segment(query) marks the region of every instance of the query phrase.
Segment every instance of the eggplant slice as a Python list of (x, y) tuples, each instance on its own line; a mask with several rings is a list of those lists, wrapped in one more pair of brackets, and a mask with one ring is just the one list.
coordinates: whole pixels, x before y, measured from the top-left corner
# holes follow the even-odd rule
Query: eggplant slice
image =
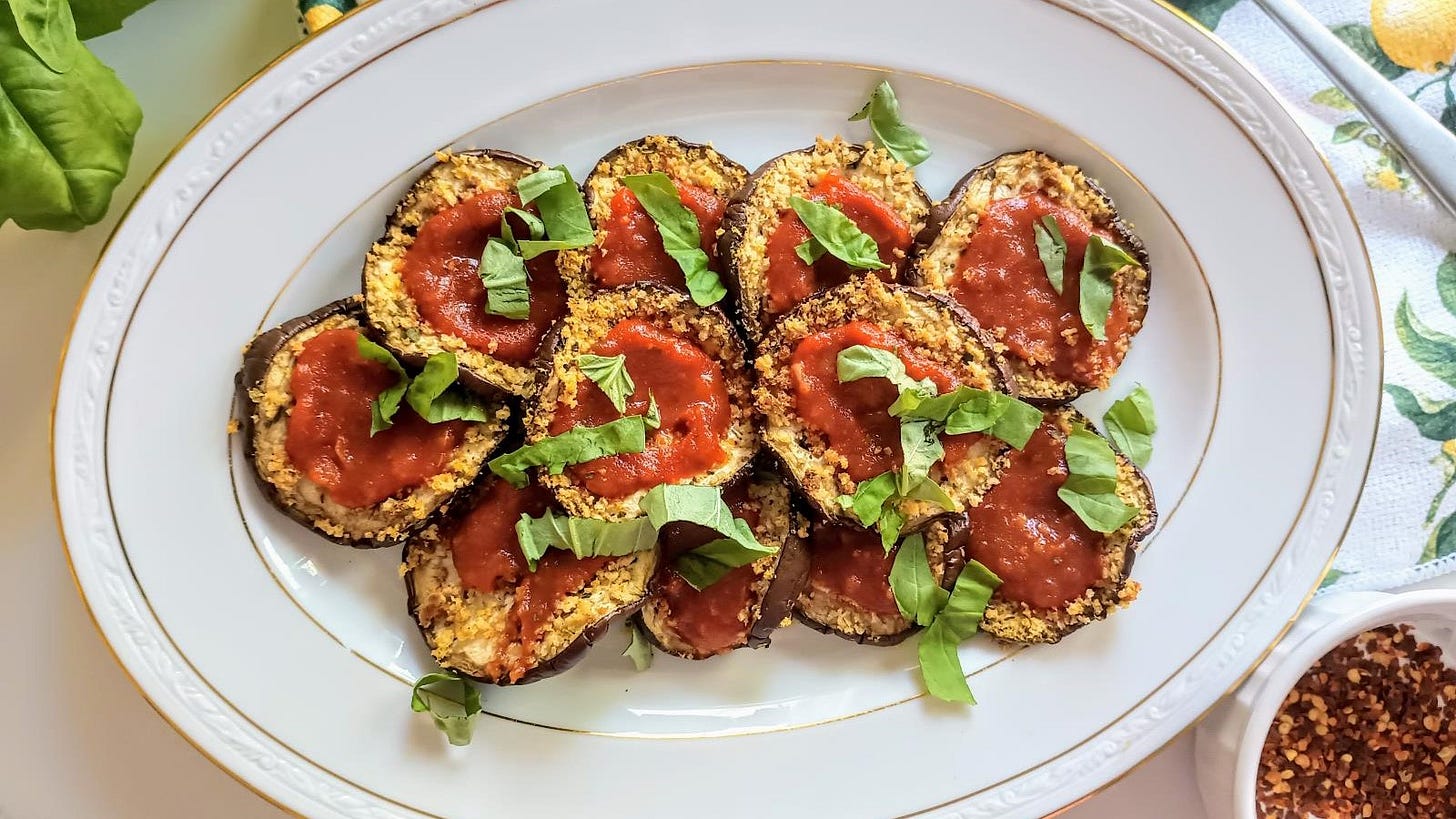
[[(605, 559), (602, 567), (552, 601), (554, 607), (535, 640), (523, 640), (517, 603), (535, 598), (520, 592), (532, 573), (523, 572), (484, 591), (464, 583), (454, 549), (489, 550), (519, 550), (512, 517), (478, 528), (472, 518), (491, 515), (490, 504), (509, 503), (509, 493), (536, 489), (516, 490), (494, 476), (482, 482), (467, 506), (426, 528), (405, 546), (402, 569), (408, 596), (408, 608), (433, 656), (441, 666), (480, 681), (500, 685), (527, 684), (561, 673), (579, 661), (591, 644), (605, 634), (613, 622), (636, 611), (644, 602), (657, 559), (655, 550)], [(551, 550), (537, 571), (545, 571), (546, 560), (553, 556), (567, 564), (579, 560), (568, 553)]]
[[(796, 618), (815, 630), (866, 645), (887, 646), (900, 643), (921, 628), (898, 613), (889, 584), (889, 571), (900, 545), (885, 556), (878, 532), (842, 522), (822, 521), (815, 524), (809, 547), (810, 565), (807, 581), (796, 605)], [(951, 589), (965, 564), (967, 529), (963, 515), (943, 515), (922, 525), (919, 530), (924, 535), (927, 555), (935, 581), (947, 590)], [(876, 589), (879, 599), (875, 607), (849, 597), (827, 568), (835, 558), (844, 559), (844, 549), (859, 553), (862, 569), (884, 573), (884, 589)]]
[[(594, 268), (602, 254), (600, 247), (605, 235), (604, 227), (612, 217), (612, 201), (622, 187), (621, 177), (657, 172), (665, 174), (676, 182), (710, 191), (725, 202), (741, 187), (749, 173), (744, 167), (719, 153), (712, 146), (688, 142), (673, 136), (650, 135), (615, 148), (600, 159), (582, 183), (589, 217), (598, 234), (597, 247), (562, 251), (557, 263), (568, 280), (588, 282), (597, 287), (611, 287), (629, 282), (602, 283), (596, 279)], [(714, 226), (713, 245), (717, 240), (718, 228)], [(675, 278), (683, 278), (680, 269)]]
[[(758, 473), (745, 483), (742, 502), (757, 518), (752, 530), (761, 544), (778, 548), (777, 552), (740, 569), (719, 581), (730, 586), (724, 596), (714, 595), (714, 586), (702, 592), (693, 591), (666, 563), (660, 565), (653, 583), (653, 593), (637, 616), (653, 644), (662, 651), (688, 659), (704, 659), (744, 647), (758, 648), (768, 646), (772, 631), (787, 624), (806, 577), (809, 560), (802, 541), (808, 534), (808, 521), (794, 509), (790, 491), (773, 473)], [(726, 606), (725, 597), (744, 591), (743, 605), (735, 617), (740, 629), (730, 641), (701, 626), (682, 628), (683, 608), (674, 609), (674, 603), (686, 608), (691, 622), (711, 618)], [(683, 544), (689, 549), (718, 538), (715, 532), (690, 524), (672, 524), (661, 533), (659, 544), (663, 549), (675, 538), (692, 538)], [(736, 516), (742, 510), (729, 499)], [(684, 531), (674, 532), (672, 527), (681, 527)]]
[[(1062, 504), (1054, 494), (1065, 478), (1065, 439), (1072, 427), (1079, 424), (1096, 433), (1091, 423), (1075, 409), (1068, 407), (1049, 410), (1042, 425), (1025, 450), (1013, 453), (999, 485), (988, 492), (981, 506), (970, 513), (971, 535), (967, 555), (982, 562), (1006, 581), (991, 599), (980, 629), (1008, 643), (1054, 643), (1085, 624), (1105, 618), (1117, 609), (1132, 603), (1139, 591), (1139, 584), (1128, 579), (1138, 547), (1155, 528), (1157, 515), (1151, 486), (1143, 472), (1119, 452), (1117, 497), (1140, 510), (1136, 517), (1114, 532), (1103, 535), (1077, 525), (1083, 536), (1098, 539), (1097, 580), (1083, 594), (1055, 607), (1040, 607), (1006, 596), (1014, 582), (1023, 589), (1043, 579), (999, 562), (988, 549), (996, 523), (1010, 527), (1019, 537), (1031, 532), (1047, 533), (1067, 525), (1071, 510), (1059, 508), (1061, 522), (1018, 507), (1016, 502), (998, 496), (998, 489), (1017, 493), (1029, 485), (1040, 489), (1043, 499)], [(1059, 451), (1054, 454), (1057, 464), (1037, 461), (1038, 436), (1046, 434)], [(1009, 544), (1003, 555), (1020, 554), (1017, 544)], [(1045, 544), (1023, 549), (1033, 553), (1044, 553)], [(1058, 559), (1059, 566), (1076, 562), (1070, 558)]]
[[(797, 406), (794, 355), (799, 344), (810, 335), (855, 322), (869, 322), (900, 336), (919, 354), (958, 373), (961, 385), (990, 390), (1006, 390), (1007, 378), (1003, 362), (973, 318), (948, 298), (901, 285), (887, 284), (872, 276), (863, 276), (839, 287), (815, 295), (780, 320), (761, 344), (755, 366), (758, 381), (754, 401), (764, 420), (763, 440), (782, 462), (784, 473), (823, 517), (853, 520), (836, 498), (854, 494), (859, 484), (846, 469), (846, 459), (830, 447), (828, 437), (806, 424)], [(1008, 446), (996, 439), (983, 435), (955, 465), (938, 464), (931, 469), (930, 476), (962, 510), (974, 505), (994, 481)], [(933, 502), (904, 498), (898, 507), (908, 526), (914, 526), (945, 511)]]
[[(456, 354), (463, 386), (485, 395), (501, 392), (523, 396), (533, 394), (538, 376), (529, 359), (513, 364), (466, 343), (465, 339), (427, 323), (419, 304), (411, 297), (404, 280), (405, 259), (423, 225), (435, 215), (473, 197), (492, 192), (508, 192), (514, 199), (517, 180), (542, 168), (541, 162), (501, 150), (479, 150), (454, 153), (436, 153), (437, 163), (420, 176), (387, 220), (385, 232), (367, 254), (362, 277), (369, 322), (385, 345), (408, 366), (420, 366), (434, 353), (446, 351)], [(568, 298), (585, 292), (581, 281), (562, 276)]]
[(751, 342), (758, 343), (779, 316), (768, 311), (768, 244), (785, 211), (790, 209), (790, 196), (804, 196), (824, 175), (837, 171), (859, 188), (883, 201), (909, 226), (911, 237), (923, 232), (932, 202), (915, 180), (912, 170), (873, 144), (851, 144), (838, 137), (827, 139), (820, 137), (814, 146), (780, 155), (758, 168), (733, 198), (724, 217), (718, 254), (727, 272), (727, 283), (736, 296), (740, 320)]
[[(578, 357), (589, 353), (617, 327), (627, 321), (640, 322), (658, 332), (687, 341), (720, 369), (728, 398), (729, 421), (722, 442), (723, 462), (699, 473), (672, 482), (708, 486), (726, 486), (747, 469), (758, 449), (759, 437), (753, 423), (751, 387), (742, 340), (719, 308), (698, 306), (685, 294), (659, 284), (639, 284), (600, 292), (588, 299), (576, 300), (567, 316), (557, 325), (542, 354), (550, 357), (544, 362), (541, 389), (527, 410), (525, 425), (528, 442), (538, 442), (552, 435), (553, 420), (565, 405), (576, 406), (583, 387), (591, 384), (578, 364)], [(551, 489), (561, 506), (572, 516), (617, 520), (638, 517), (640, 499), (651, 487), (647, 486), (620, 497), (606, 497), (593, 490), (579, 476), (583, 469), (569, 466), (560, 475), (539, 471), (536, 479)], [(695, 442), (680, 437), (666, 418), (660, 429), (648, 429), (647, 447), (695, 447)], [(641, 386), (656, 374), (626, 368), (639, 387), (631, 398), (645, 407), (648, 396)], [(626, 415), (645, 414), (629, 406)]]
[(376, 548), (398, 544), (445, 509), (454, 496), (474, 483), (485, 467), (485, 461), (504, 436), (509, 412), (503, 405), (493, 404), (493, 420), (472, 424), (444, 471), (406, 492), (365, 508), (350, 508), (331, 499), (327, 490), (302, 473), (290, 460), (286, 448), (289, 421), (294, 402), (291, 379), (296, 360), (310, 340), (331, 329), (349, 329), (365, 333), (362, 298), (356, 295), (332, 303), (261, 334), (248, 344), (237, 382), (241, 427), (247, 457), (259, 485), (272, 504), (293, 519), (333, 541), (358, 548)]
[[(1114, 273), (1115, 299), (1127, 306), (1127, 333), (1112, 341), (1110, 365), (1079, 380), (1052, 373), (1045, 362), (1032, 362), (1004, 347), (1009, 330), (989, 308), (972, 303), (963, 304), (997, 340), (1012, 372), (1019, 397), (1045, 405), (1065, 403), (1090, 390), (1106, 388), (1144, 320), (1149, 300), (1150, 268), (1145, 246), (1119, 214), (1108, 194), (1078, 169), (1035, 150), (1004, 154), (972, 170), (957, 183), (947, 198), (935, 206), (920, 241), (922, 250), (908, 281), (936, 292), (955, 293), (960, 257), (993, 201), (1039, 192), (1061, 205), (1079, 211), (1096, 229), (1117, 237), (1117, 243), (1138, 262)], [(1073, 330), (1079, 339), (1087, 331), (1078, 324)]]

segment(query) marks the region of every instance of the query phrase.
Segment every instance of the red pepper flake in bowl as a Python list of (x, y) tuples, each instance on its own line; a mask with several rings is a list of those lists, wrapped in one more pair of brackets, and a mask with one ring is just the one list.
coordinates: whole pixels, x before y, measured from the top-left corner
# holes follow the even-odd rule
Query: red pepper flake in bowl
[(1258, 814), (1266, 819), (1370, 817), (1456, 817), (1456, 776), (1449, 768), (1456, 756), (1456, 672), (1445, 665), (1440, 648), (1417, 640), (1407, 624), (1368, 630), (1339, 645), (1316, 663), (1287, 695), (1264, 743), (1259, 768)]

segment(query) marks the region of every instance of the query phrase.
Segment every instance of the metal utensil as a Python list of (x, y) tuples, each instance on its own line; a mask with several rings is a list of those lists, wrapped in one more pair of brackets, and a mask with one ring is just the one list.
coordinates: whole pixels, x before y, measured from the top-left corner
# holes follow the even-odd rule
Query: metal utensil
[(1400, 149), (1411, 169), (1434, 199), (1456, 216), (1456, 137), (1349, 48), (1323, 24), (1309, 13), (1295, 0), (1255, 0), (1258, 4), (1324, 71), (1386, 139)]

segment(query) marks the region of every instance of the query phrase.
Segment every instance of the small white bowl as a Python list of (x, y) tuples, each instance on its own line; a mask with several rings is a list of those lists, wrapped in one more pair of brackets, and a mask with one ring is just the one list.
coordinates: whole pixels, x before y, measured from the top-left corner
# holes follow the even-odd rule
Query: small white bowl
[(1222, 701), (1197, 729), (1195, 753), (1199, 786), (1209, 819), (1256, 819), (1257, 774), (1263, 743), (1286, 695), (1314, 662), (1345, 640), (1367, 629), (1402, 622), (1414, 627), (1419, 637), (1442, 648), (1449, 665), (1456, 656), (1456, 590), (1430, 590), (1392, 594), (1377, 592), (1348, 592), (1318, 598), (1312, 602), (1279, 644), (1234, 694)]

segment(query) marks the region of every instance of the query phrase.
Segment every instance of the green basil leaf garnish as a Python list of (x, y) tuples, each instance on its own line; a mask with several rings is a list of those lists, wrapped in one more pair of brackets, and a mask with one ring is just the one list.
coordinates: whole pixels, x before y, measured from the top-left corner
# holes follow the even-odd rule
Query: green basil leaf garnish
[(1080, 293), (1079, 308), (1082, 321), (1094, 339), (1106, 340), (1105, 324), (1109, 316), (1115, 291), (1114, 274), (1125, 267), (1139, 263), (1118, 245), (1105, 242), (1100, 236), (1093, 234), (1089, 239), (1084, 255), (1083, 266), (1079, 275), (1079, 287)]
[(723, 299), (727, 292), (717, 274), (709, 268), (709, 257), (701, 246), (701, 229), (695, 213), (683, 204), (676, 186), (666, 174), (656, 172), (646, 174), (625, 176), (620, 180), (637, 198), (639, 202), (656, 224), (666, 252), (676, 261), (684, 273), (688, 290), (695, 303), (705, 307)]
[(19, 34), (31, 51), (54, 73), (63, 74), (70, 70), (75, 61), (77, 51), (81, 48), (69, 0), (9, 0)]
[(896, 474), (890, 471), (860, 482), (853, 495), (841, 495), (836, 500), (842, 508), (853, 512), (862, 525), (867, 527), (875, 524), (879, 519), (886, 501), (891, 499), (895, 494), (897, 483)]
[(451, 672), (437, 672), (424, 675), (413, 686), (411, 694), (411, 709), (418, 713), (429, 712), (436, 727), (444, 733), (451, 745), (464, 746), (470, 743), (475, 722), (482, 710), (479, 692), (471, 682)]
[(363, 358), (383, 364), (396, 374), (397, 382), (383, 391), (371, 402), (371, 436), (392, 426), (392, 419), (398, 410), (410, 383), (410, 378), (400, 363), (391, 352), (360, 334), (357, 339), (358, 351)]
[(840, 382), (848, 382), (873, 377), (887, 378), (900, 391), (913, 390), (928, 396), (934, 396), (938, 389), (930, 379), (913, 379), (908, 374), (904, 362), (893, 352), (865, 345), (854, 345), (840, 351), (837, 357), (837, 375)]
[(530, 294), (526, 267), (523, 258), (514, 252), (503, 239), (491, 238), (485, 244), (478, 269), (479, 276), (487, 292), (486, 312), (518, 320), (528, 319), (530, 308)]
[(518, 488), (526, 486), (528, 482), (526, 468), (545, 465), (552, 474), (560, 474), (567, 465), (582, 463), (610, 455), (641, 452), (645, 449), (647, 424), (643, 416), (626, 416), (599, 426), (580, 426), (494, 458), (487, 464), (492, 472)]
[(875, 525), (881, 538), (882, 545), (886, 553), (893, 549), (899, 539), (906, 520), (898, 507), (887, 503)]
[(609, 556), (621, 556), (653, 549), (657, 541), (657, 531), (647, 519), (642, 517), (619, 521), (608, 521), (560, 515), (549, 509), (540, 517), (532, 517), (523, 513), (515, 526), (517, 539), (530, 571), (536, 571), (538, 562), (549, 547), (573, 552), (577, 558)]
[(659, 407), (654, 395), (649, 389), (649, 406), (644, 418), (647, 427), (655, 430), (660, 428), (661, 424), (661, 417)]
[(606, 357), (590, 354), (577, 356), (577, 363), (583, 373), (600, 387), (619, 413), (625, 412), (626, 400), (635, 389), (634, 383), (625, 366), (626, 355), (622, 354)]
[(960, 387), (951, 393), (927, 397), (917, 391), (904, 391), (890, 409), (891, 414), (904, 419), (920, 419), (945, 423), (945, 434), (956, 435), (974, 432), (987, 432), (1021, 450), (1042, 420), (1042, 412), (1033, 406), (1003, 393), (968, 387)]
[(581, 192), (565, 166), (560, 165), (535, 172), (517, 180), (517, 190), (523, 205), (535, 202), (545, 229), (546, 240), (519, 240), (518, 244), (523, 258), (528, 260), (545, 252), (590, 246), (596, 240)]
[(1001, 581), (994, 573), (975, 560), (968, 560), (944, 605), (920, 638), (918, 652), (921, 670), (928, 692), (933, 696), (946, 701), (972, 704), (976, 702), (969, 689), (959, 657), (958, 645), (978, 632), (986, 606)]
[(621, 655), (629, 658), (638, 672), (646, 671), (652, 665), (653, 653), (651, 644), (644, 634), (642, 628), (634, 621), (629, 621), (627, 627), (629, 634), (629, 644)]
[(897, 493), (903, 497), (908, 496), (923, 483), (928, 482), (930, 469), (944, 457), (944, 450), (939, 438), (939, 429), (929, 421), (919, 420), (915, 421), (902, 421), (900, 438), (903, 457), (902, 467), (897, 471)]
[(1064, 271), (1068, 248), (1055, 217), (1047, 215), (1033, 225), (1034, 235), (1037, 250), (1047, 276), (1055, 291), (1060, 296), (1063, 292)]
[(430, 356), (420, 373), (411, 380), (405, 393), (405, 400), (418, 415), (429, 423), (439, 423), (450, 420), (485, 421), (490, 419), (483, 403), (459, 389), (449, 389), (458, 380), (458, 365), (455, 355), (450, 352), (441, 352)]
[(699, 590), (713, 584), (731, 570), (775, 553), (777, 549), (765, 546), (758, 541), (747, 522), (733, 516), (718, 487), (664, 484), (650, 489), (639, 503), (651, 524), (659, 529), (671, 522), (690, 522), (715, 531), (723, 537), (679, 555), (673, 567), (690, 585)]
[(529, 240), (542, 240), (545, 236), (545, 226), (543, 221), (535, 214), (529, 211), (513, 207), (506, 207), (502, 215), (502, 237), (509, 237), (512, 242), (516, 241), (506, 216), (513, 215), (521, 219), (527, 228)]
[(929, 562), (923, 535), (916, 534), (905, 538), (899, 547), (889, 575), (889, 580), (898, 608), (905, 619), (922, 626), (928, 626), (944, 606), (951, 595), (936, 582)]
[(806, 264), (812, 266), (827, 252), (823, 245), (812, 237), (795, 246), (795, 254)]
[(932, 153), (924, 137), (905, 124), (901, 116), (898, 100), (888, 81), (882, 81), (875, 89), (863, 108), (848, 119), (854, 121), (867, 119), (878, 143), (895, 158), (912, 167), (925, 161)]
[(1114, 532), (1137, 516), (1139, 510), (1127, 504), (1117, 496), (1118, 466), (1115, 453), (1104, 439), (1078, 424), (1068, 434), (1065, 447), (1065, 454), (1069, 474), (1057, 494), (1089, 528), (1102, 533)]
[(878, 246), (872, 238), (861, 231), (855, 223), (839, 209), (794, 195), (788, 202), (818, 243), (829, 253), (852, 267), (869, 270), (889, 268), (880, 260)]
[(1144, 386), (1138, 385), (1132, 392), (1112, 404), (1103, 417), (1109, 436), (1120, 451), (1139, 467), (1146, 467), (1152, 456), (1152, 437), (1157, 428), (1152, 398)]

